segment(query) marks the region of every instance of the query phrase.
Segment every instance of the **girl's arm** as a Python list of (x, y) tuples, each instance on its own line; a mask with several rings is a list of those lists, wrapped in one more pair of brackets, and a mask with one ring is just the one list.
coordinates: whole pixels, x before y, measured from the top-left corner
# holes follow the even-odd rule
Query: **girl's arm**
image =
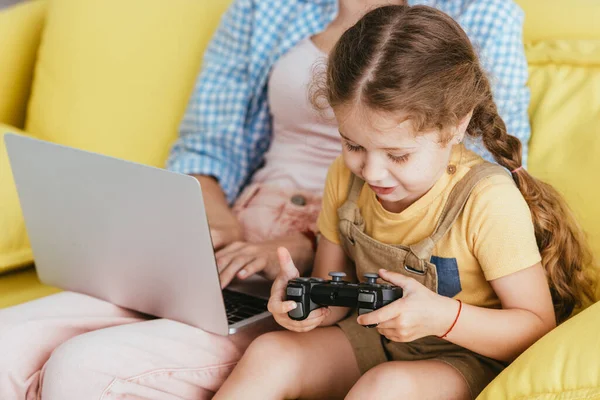
[[(345, 272), (347, 275), (344, 280), (351, 282), (357, 281), (354, 265), (346, 255), (341, 246), (330, 241), (321, 235), (318, 244), (312, 276), (324, 279), (330, 279), (329, 272)], [(331, 312), (324, 320), (320, 326), (328, 326), (332, 325), (346, 317), (351, 309), (345, 307), (329, 307)]]
[(459, 302), (455, 299), (443, 296), (433, 292), (415, 280), (401, 274), (381, 269), (378, 274), (385, 280), (402, 288), (404, 292), (402, 298), (378, 310), (359, 316), (357, 322), (363, 325), (377, 324), (377, 331), (389, 339), (398, 342), (409, 342), (422, 337), (434, 335), (442, 337), (451, 328), (445, 339), (482, 355), (502, 361), (511, 361), (546, 333), (556, 326), (553, 306), (544, 270), (538, 262), (533, 266), (498, 279), (490, 281), (502, 304), (502, 309), (491, 309), (463, 304), (459, 315)]
[[(467, 239), (471, 252), (477, 259), (484, 273), (493, 275), (502, 270), (513, 269), (515, 265), (530, 267), (499, 277), (489, 278), (489, 283), (500, 300), (502, 309), (488, 309), (464, 305), (456, 325), (446, 339), (484, 355), (500, 360), (511, 361), (543, 335), (556, 326), (556, 320), (547, 277), (542, 265), (530, 209), (519, 190), (509, 177), (490, 177), (487, 184), (477, 186), (464, 209), (469, 210)], [(457, 301), (446, 299), (456, 309), (445, 329), (450, 326), (456, 315)]]
[[(445, 339), (485, 356), (504, 361), (511, 361), (519, 355), (541, 337), (556, 326), (554, 310), (545, 272), (543, 266), (539, 263), (531, 267), (489, 282), (501, 301), (502, 309), (490, 309), (463, 304), (461, 312), (456, 324)], [(458, 308), (457, 301), (446, 297), (445, 303), (446, 307), (445, 317), (449, 327), (455, 319)]]

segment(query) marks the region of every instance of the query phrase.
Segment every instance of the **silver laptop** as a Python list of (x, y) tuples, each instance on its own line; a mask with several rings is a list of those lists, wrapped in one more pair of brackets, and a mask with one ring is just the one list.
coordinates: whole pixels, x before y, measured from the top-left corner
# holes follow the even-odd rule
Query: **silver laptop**
[(238, 282), (221, 290), (200, 184), (193, 177), (13, 134), (5, 134), (5, 142), (40, 280), (48, 285), (93, 296), (127, 308), (153, 316), (175, 320), (221, 335), (232, 334), (242, 327), (271, 316), (266, 309), (270, 283), (260, 277), (247, 282)]

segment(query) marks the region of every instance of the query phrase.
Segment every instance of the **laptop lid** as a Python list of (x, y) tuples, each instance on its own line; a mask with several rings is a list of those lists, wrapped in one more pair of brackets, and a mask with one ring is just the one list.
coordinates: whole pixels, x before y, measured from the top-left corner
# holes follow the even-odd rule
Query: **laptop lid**
[(133, 310), (186, 323), (216, 334), (227, 335), (228, 326), (211, 239), (199, 182), (193, 177), (13, 134), (5, 134), (5, 142), (40, 280), (44, 283), (63, 289), (87, 294)]

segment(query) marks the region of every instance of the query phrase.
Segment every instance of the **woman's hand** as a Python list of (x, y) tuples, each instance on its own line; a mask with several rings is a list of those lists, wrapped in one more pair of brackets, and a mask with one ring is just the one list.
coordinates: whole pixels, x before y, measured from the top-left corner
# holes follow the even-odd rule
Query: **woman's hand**
[(228, 224), (220, 224), (216, 223), (210, 225), (210, 231), (213, 247), (217, 250), (221, 250), (232, 243), (243, 238), (243, 232), (241, 226), (235, 219)]
[(216, 253), (216, 258), (220, 276), (221, 286), (226, 287), (236, 276), (240, 279), (245, 279), (257, 273), (270, 280), (274, 280), (279, 273), (280, 267), (277, 255), (277, 248), (282, 247), (289, 248), (297, 261), (302, 265), (302, 270), (305, 271), (313, 261), (314, 256), (311, 243), (304, 235), (297, 233), (292, 235), (260, 243), (234, 242), (230, 244)]
[(268, 309), (273, 315), (277, 323), (289, 330), (297, 332), (307, 332), (319, 326), (330, 313), (328, 308), (320, 308), (313, 310), (305, 320), (301, 321), (292, 320), (287, 313), (297, 307), (295, 301), (286, 301), (286, 289), (288, 281), (299, 276), (299, 273), (295, 266), (287, 249), (280, 247), (277, 251), (278, 259), (280, 263), (280, 271), (272, 285), (271, 294), (268, 304)]
[(216, 251), (226, 246), (235, 241), (241, 240), (243, 236), (242, 226), (228, 205), (224, 192), (217, 180), (213, 176), (199, 175), (193, 175), (199, 182), (202, 188), (202, 192), (213, 246)]
[(412, 278), (393, 272), (381, 269), (378, 274), (384, 280), (403, 289), (403, 297), (378, 310), (359, 316), (357, 320), (359, 324), (365, 325), (377, 324), (377, 329), (380, 334), (393, 341), (400, 342), (407, 342), (431, 335), (441, 336), (448, 330), (454, 321), (458, 311), (459, 305), (458, 301), (433, 292)]

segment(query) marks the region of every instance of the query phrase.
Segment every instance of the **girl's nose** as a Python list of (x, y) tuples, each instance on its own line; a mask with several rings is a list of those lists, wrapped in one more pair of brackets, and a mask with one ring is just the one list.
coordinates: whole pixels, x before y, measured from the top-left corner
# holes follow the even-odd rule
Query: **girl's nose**
[(387, 169), (384, 164), (380, 161), (371, 157), (367, 156), (362, 168), (362, 176), (364, 180), (372, 184), (384, 181), (387, 176)]

